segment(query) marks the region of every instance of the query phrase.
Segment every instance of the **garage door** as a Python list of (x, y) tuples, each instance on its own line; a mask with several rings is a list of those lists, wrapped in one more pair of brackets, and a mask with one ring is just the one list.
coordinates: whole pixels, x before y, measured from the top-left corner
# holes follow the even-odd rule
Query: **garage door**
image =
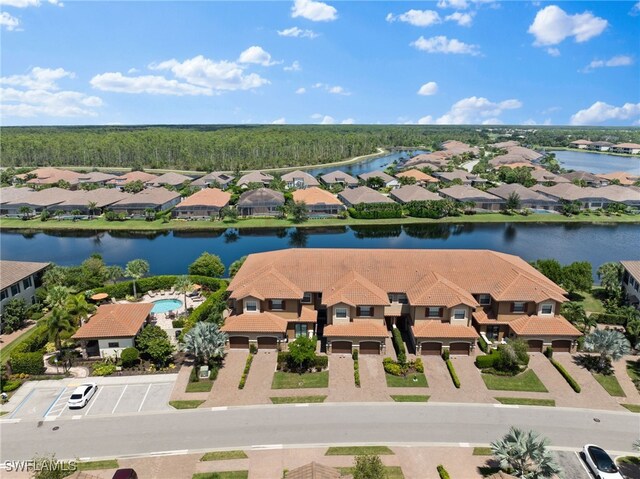
[(369, 341), (365, 342), (360, 342), (359, 344), (360, 350), (360, 354), (380, 354), (380, 343), (375, 341)]
[(424, 355), (440, 355), (441, 353), (441, 343), (429, 342), (425, 342), (421, 343), (421, 354)]
[(332, 353), (342, 353), (351, 354), (352, 350), (352, 343), (348, 341), (332, 341), (331, 344), (331, 348)]
[(542, 352), (543, 342), (542, 340), (529, 340), (528, 343), (528, 351), (531, 352)]
[(450, 348), (450, 354), (453, 355), (469, 355), (470, 353), (470, 344), (468, 343), (451, 343)]
[(277, 349), (277, 338), (273, 337), (259, 337), (257, 340), (258, 345), (258, 349)]
[(248, 349), (249, 347), (249, 339), (246, 337), (229, 337), (229, 340), (230, 348), (235, 349)]
[(557, 341), (552, 341), (552, 348), (554, 353), (557, 352), (570, 352), (571, 350), (571, 340), (555, 340)]

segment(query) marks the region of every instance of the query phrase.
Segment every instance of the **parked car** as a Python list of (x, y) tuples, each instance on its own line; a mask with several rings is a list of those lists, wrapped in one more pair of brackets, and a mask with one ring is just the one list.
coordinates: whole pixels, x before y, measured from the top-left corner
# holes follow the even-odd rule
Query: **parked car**
[(113, 479), (138, 479), (137, 472), (133, 469), (128, 468), (126, 469), (118, 469), (114, 474), (112, 478)]
[(97, 385), (94, 383), (85, 383), (77, 387), (73, 392), (68, 401), (68, 408), (80, 408), (84, 407), (95, 393), (97, 389)]
[(606, 452), (606, 451), (598, 446), (591, 444), (586, 444), (583, 449), (585, 460), (597, 479), (624, 479), (614, 461)]

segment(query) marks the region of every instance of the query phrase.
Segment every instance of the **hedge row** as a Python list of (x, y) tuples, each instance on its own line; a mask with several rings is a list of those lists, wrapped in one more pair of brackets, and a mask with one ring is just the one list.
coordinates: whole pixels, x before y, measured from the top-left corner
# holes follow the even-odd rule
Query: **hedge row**
[(590, 317), (590, 319), (594, 319), (597, 323), (604, 324), (612, 325), (625, 326), (627, 318), (623, 316), (615, 314), (603, 313), (593, 313)]
[(212, 313), (219, 302), (224, 300), (226, 292), (227, 283), (222, 280), (218, 286), (220, 288), (209, 296), (203, 303), (193, 310), (189, 317), (184, 322), (184, 326), (182, 332), (183, 336), (185, 334), (198, 322), (206, 320), (211, 313)]
[(11, 355), (11, 367), (13, 374), (22, 374), (20, 373), (35, 375), (43, 374), (45, 370), (43, 356), (42, 352), (29, 352), (19, 353), (13, 352)]
[[(316, 355), (313, 362), (312, 368), (318, 370), (323, 370), (328, 368), (328, 364), (329, 356)], [(277, 363), (278, 369), (281, 369), (283, 365), (288, 364), (289, 358), (289, 351), (279, 351), (277, 354)]]
[(403, 364), (407, 361), (406, 354), (406, 349), (403, 341), (401, 331), (397, 328), (393, 328), (392, 332), (394, 349), (395, 349), (397, 357), (399, 363)]
[(238, 386), (239, 389), (243, 389), (245, 385), (248, 374), (249, 373), (252, 362), (254, 356), (253, 354), (249, 354), (247, 358), (245, 366), (240, 382)]
[[(175, 284), (178, 276), (174, 275), (162, 275), (143, 278), (136, 281), (136, 290), (138, 294), (143, 294), (149, 291), (170, 290)], [(133, 281), (124, 281), (114, 284), (94, 289), (93, 293), (106, 293), (117, 299), (122, 299), (129, 295), (133, 295)], [(189, 278), (193, 283), (198, 284), (209, 290), (214, 291), (218, 290), (221, 283), (226, 283), (222, 280), (205, 276), (189, 275)]]
[(478, 339), (478, 344), (480, 349), (486, 354), (490, 353), (489, 352), (489, 348), (487, 343), (481, 335)]
[(437, 471), (439, 475), (440, 479), (450, 479), (450, 476), (446, 469), (442, 465), (438, 465), (437, 467)]
[(554, 359), (550, 358), (549, 359), (553, 365), (577, 394), (581, 392), (581, 387), (576, 381), (561, 364)]
[(460, 386), (460, 381), (455, 370), (453, 365), (450, 359), (447, 359), (446, 362), (447, 368), (451, 377), (452, 380), (455, 387), (459, 389), (461, 385)]
[(498, 354), (490, 353), (492, 354), (482, 355), (477, 357), (475, 363), (476, 367), (480, 369), (485, 369), (493, 367), (496, 361), (500, 356)]
[(351, 217), (361, 219), (371, 219), (394, 218), (402, 218), (402, 205), (395, 203), (374, 203), (372, 204), (360, 203), (348, 209), (348, 212)]
[(356, 355), (356, 359), (354, 361), (354, 380), (355, 386), (359, 388), (361, 386), (360, 381), (359, 366), (359, 362)]

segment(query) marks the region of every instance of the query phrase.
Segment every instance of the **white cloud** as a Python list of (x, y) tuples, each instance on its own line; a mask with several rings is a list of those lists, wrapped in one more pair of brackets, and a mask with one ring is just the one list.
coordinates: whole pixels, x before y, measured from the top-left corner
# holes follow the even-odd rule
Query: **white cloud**
[(631, 10), (630, 9), (629, 15), (634, 16), (636, 16), (640, 14), (640, 1), (639, 1), (635, 3)]
[(527, 31), (535, 37), (534, 45), (539, 46), (552, 45), (556, 45), (560, 43), (568, 37), (574, 37), (576, 42), (581, 43), (599, 35), (605, 30), (608, 25), (608, 20), (594, 16), (591, 12), (585, 11), (584, 13), (571, 15), (566, 13), (563, 9), (555, 5), (550, 5), (538, 11), (533, 22)]
[(300, 64), (299, 61), (295, 60), (290, 66), (286, 66), (282, 69), (285, 71), (301, 71), (302, 69)]
[(12, 31), (19, 30), (20, 20), (6, 12), (0, 12), (0, 26), (4, 28), (8, 31)]
[(467, 27), (472, 25), (474, 13), (463, 13), (457, 11), (452, 14), (445, 17), (445, 21), (452, 21), (457, 22), (459, 26), (463, 26)]
[(271, 60), (271, 55), (267, 52), (260, 46), (251, 46), (240, 54), (238, 61), (239, 63), (243, 63), (258, 64), (264, 66), (271, 66), (282, 62), (276, 62)]
[[(0, 0), (0, 6), (8, 6), (18, 8), (37, 7), (41, 5), (41, 0)], [(65, 5), (57, 0), (46, 0), (46, 3), (62, 7)]]
[(424, 27), (440, 23), (442, 21), (438, 13), (432, 10), (416, 10), (412, 9), (404, 13), (398, 15), (394, 15), (390, 13), (386, 16), (386, 21), (389, 22), (399, 21), (408, 23), (415, 26)]
[(292, 9), (291, 17), (295, 18), (300, 17), (313, 21), (332, 21), (337, 19), (337, 9), (334, 7), (322, 2), (311, 0), (295, 0)]
[[(419, 119), (417, 123), (421, 125), (428, 124), (433, 124), (433, 118), (430, 114)], [(411, 123), (409, 122), (404, 122), (409, 124)]]
[(329, 93), (347, 96), (351, 95), (351, 93), (347, 91), (341, 86), (335, 85), (337, 86), (333, 86), (320, 82), (318, 82), (314, 84), (313, 83), (312, 88), (317, 89), (323, 89)]
[(53, 69), (35, 67), (27, 75), (16, 75), (0, 78), (0, 84), (10, 86), (9, 88), (1, 87), (0, 92), (1, 103), (0, 108), (2, 115), (10, 117), (30, 117), (43, 116), (58, 117), (93, 116), (97, 115), (95, 108), (100, 107), (103, 103), (99, 97), (86, 95), (82, 92), (61, 90), (56, 81), (65, 78), (73, 78), (74, 74), (61, 68)]
[(469, 7), (469, 2), (466, 0), (439, 0), (437, 4), (438, 8), (448, 8), (461, 9), (465, 9)]
[(212, 95), (213, 91), (209, 88), (194, 85), (156, 75), (126, 76), (119, 72), (107, 72), (93, 77), (90, 82), (93, 87), (102, 91), (137, 94), (143, 93), (155, 95), (173, 95), (177, 96), (192, 95)]
[(138, 73), (141, 71), (136, 68), (131, 68), (126, 72), (130, 74)]
[(306, 88), (302, 87), (298, 88), (295, 92), (297, 94), (302, 94), (306, 93)]
[(548, 47), (546, 51), (550, 56), (557, 57), (561, 55), (561, 53), (559, 49), (555, 47)]
[(499, 116), (506, 110), (511, 110), (521, 108), (522, 104), (518, 99), (510, 99), (499, 102), (491, 102), (487, 98), (474, 96), (460, 100), (453, 105), (449, 111), (434, 121), (430, 116), (422, 118), (418, 121), (429, 121), (438, 124), (479, 124), (477, 123), (497, 124), (501, 122)]
[(316, 114), (311, 115), (311, 118), (317, 120), (322, 120), (318, 123), (324, 125), (335, 124), (335, 119), (332, 117), (328, 115), (323, 115), (318, 113), (314, 113)]
[(522, 125), (533, 126), (533, 125), (537, 125), (537, 122), (533, 119), (528, 119), (523, 122), (522, 121)]
[(487, 119), (482, 122), (482, 125), (500, 125), (504, 123), (499, 119), (497, 118), (489, 118), (491, 119)]
[(629, 66), (633, 64), (633, 59), (631, 56), (623, 55), (618, 55), (613, 57), (608, 60), (594, 60), (581, 71), (588, 72), (598, 68), (611, 67)]
[(277, 31), (278, 35), (288, 37), (310, 38), (311, 39), (315, 38), (320, 35), (309, 29), (301, 29), (298, 27), (292, 27), (287, 29)]
[(343, 120), (342, 119), (341, 124), (348, 125), (353, 124), (355, 123), (355, 119), (351, 118), (347, 118)]
[(436, 82), (429, 82), (424, 84), (419, 88), (418, 95), (428, 96), (433, 95), (438, 92), (438, 86)]
[(271, 122), (271, 124), (278, 125), (286, 124), (286, 119), (283, 117), (281, 117)]
[(626, 103), (620, 107), (613, 106), (601, 101), (597, 101), (588, 108), (579, 111), (571, 116), (570, 125), (592, 125), (601, 123), (612, 120), (628, 120), (640, 116), (640, 103)]
[(425, 51), (431, 53), (459, 54), (480, 55), (478, 45), (467, 44), (456, 39), (449, 39), (445, 36), (437, 36), (426, 39), (421, 35), (418, 39), (410, 44), (419, 50)]

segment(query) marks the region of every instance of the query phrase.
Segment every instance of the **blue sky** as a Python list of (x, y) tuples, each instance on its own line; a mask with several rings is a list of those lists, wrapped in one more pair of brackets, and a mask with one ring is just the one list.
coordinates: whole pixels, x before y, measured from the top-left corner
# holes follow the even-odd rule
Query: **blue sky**
[(323, 2), (310, 0), (247, 2), (83, 2), (52, 0), (0, 0), (1, 47), (0, 108), (2, 125), (243, 123), (310, 123), (535, 124), (640, 125), (640, 2), (542, 2), (475, 0), (440, 0), (436, 2)]

